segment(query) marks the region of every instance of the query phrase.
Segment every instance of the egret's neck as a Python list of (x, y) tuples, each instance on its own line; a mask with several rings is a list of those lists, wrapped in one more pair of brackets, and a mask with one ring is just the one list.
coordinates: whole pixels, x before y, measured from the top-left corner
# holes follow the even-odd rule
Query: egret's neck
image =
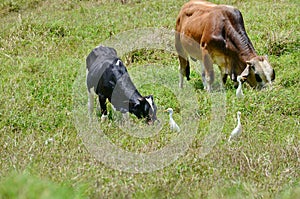
[(242, 84), (240, 80), (239, 79), (237, 80), (239, 85), (238, 86), (239, 91), (240, 90), (242, 86)]
[(240, 115), (237, 115), (238, 124), (242, 124), (240, 122)]

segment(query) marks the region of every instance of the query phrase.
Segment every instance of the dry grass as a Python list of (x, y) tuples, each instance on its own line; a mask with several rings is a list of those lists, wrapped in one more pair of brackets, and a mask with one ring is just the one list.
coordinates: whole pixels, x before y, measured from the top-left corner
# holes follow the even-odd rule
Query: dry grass
[[(58, 189), (62, 192), (55, 198), (64, 198), (64, 190), (81, 198), (221, 198), (299, 198), (300, 166), (299, 93), (299, 3), (292, 1), (246, 1), (224, 2), (238, 7), (242, 11), (249, 36), (259, 54), (268, 54), (277, 76), (272, 90), (258, 91), (244, 87), (246, 98), (239, 102), (235, 97), (235, 91), (231, 83), (226, 84), (226, 117), (220, 136), (212, 150), (204, 157), (199, 156), (201, 147), (205, 146), (204, 140), (210, 130), (210, 123), (213, 119), (212, 99), (202, 88), (199, 74), (192, 70), (192, 79), (189, 85), (193, 86), (198, 100), (198, 109), (192, 116), (199, 121), (198, 131), (188, 149), (179, 159), (163, 169), (147, 173), (126, 173), (106, 166), (95, 158), (95, 154), (90, 154), (79, 135), (73, 113), (75, 103), (74, 94), (85, 99), (86, 93), (84, 89), (85, 59), (89, 52), (100, 43), (123, 32), (137, 28), (153, 27), (173, 29), (175, 24), (175, 18), (184, 1), (129, 1), (125, 4), (109, 1), (56, 1), (52, 0), (40, 1), (6, 0), (0, 4), (1, 27), (0, 38), (0, 59), (2, 66), (0, 70), (0, 147), (0, 192), (0, 198), (19, 198), (13, 194), (26, 186), (32, 178), (32, 187), (41, 181), (41, 193), (49, 189), (50, 195)], [(169, 132), (166, 123), (160, 134), (151, 138), (141, 139), (122, 134), (114, 125), (114, 121), (109, 121), (105, 133), (118, 146), (127, 150), (147, 152), (165, 147), (176, 134)], [(124, 54), (130, 74), (140, 67), (151, 64), (163, 65), (158, 73), (167, 74), (178, 69), (178, 61), (174, 54), (158, 50), (150, 51), (140, 50)], [(175, 108), (175, 118), (181, 122), (180, 114), (183, 110), (170, 89), (153, 85), (139, 88), (144, 95), (153, 92), (160, 111), (170, 106)], [(239, 109), (242, 113), (243, 133), (239, 139), (231, 144), (227, 143), (228, 136), (236, 124), (235, 115)], [(177, 74), (170, 81), (177, 85)], [(31, 189), (22, 196), (30, 198)], [(74, 84), (81, 77), (82, 83)], [(6, 190), (11, 190), (8, 196)], [(162, 118), (168, 117), (162, 114)]]

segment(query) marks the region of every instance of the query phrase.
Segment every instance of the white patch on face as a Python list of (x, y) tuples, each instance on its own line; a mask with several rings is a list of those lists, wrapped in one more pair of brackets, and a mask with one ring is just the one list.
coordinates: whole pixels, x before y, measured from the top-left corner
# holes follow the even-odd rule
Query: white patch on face
[(265, 66), (263, 61), (257, 61), (255, 64), (255, 74), (258, 75), (260, 76), (258, 77), (260, 77), (262, 81), (261, 82), (257, 82), (257, 84), (258, 84), (260, 88), (264, 87), (267, 82), (267, 79), (266, 74), (264, 68), (265, 70)]
[(119, 66), (121, 61), (119, 59), (116, 63), (116, 65), (118, 65)]
[(149, 103), (152, 110), (154, 112), (153, 104), (153, 100), (150, 98), (145, 98), (148, 103)]
[(273, 71), (271, 66), (270, 65), (267, 60), (264, 60), (262, 63), (262, 68), (268, 82), (271, 83), (271, 77), (272, 71)]

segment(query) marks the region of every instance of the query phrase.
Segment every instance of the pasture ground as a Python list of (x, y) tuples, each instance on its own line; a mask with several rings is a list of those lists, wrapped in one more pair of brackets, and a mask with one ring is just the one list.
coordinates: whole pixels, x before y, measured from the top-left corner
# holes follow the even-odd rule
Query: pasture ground
[[(269, 59), (276, 72), (276, 79), (271, 90), (257, 91), (245, 86), (244, 91), (246, 98), (240, 101), (236, 99), (234, 86), (229, 80), (226, 86), (226, 118), (219, 138), (214, 146), (205, 157), (199, 159), (199, 150), (209, 130), (209, 126), (214, 114), (211, 110), (212, 100), (209, 94), (202, 89), (201, 78), (194, 68), (198, 65), (193, 62), (192, 79), (188, 84), (193, 86), (198, 100), (198, 110), (195, 114), (199, 120), (198, 131), (186, 152), (169, 166), (153, 172), (134, 174), (113, 169), (100, 162), (87, 149), (74, 125), (74, 95), (77, 91), (74, 82), (84, 73), (85, 59), (89, 52), (100, 43), (125, 31), (146, 28), (164, 28), (173, 30), (176, 16), (185, 1), (181, 0), (129, 0), (125, 5), (118, 1), (58, 0), (1, 0), (0, 7), (0, 95), (0, 198), (286, 198), (293, 199), (300, 198), (300, 137), (299, 128), (300, 102), (299, 98), (300, 88), (299, 78), (300, 36), (299, 2), (295, 0), (273, 1), (252, 0), (246, 1), (213, 1), (217, 3), (230, 4), (240, 9), (243, 15), (247, 32), (258, 54), (268, 54)], [(153, 138), (133, 138), (129, 135), (120, 133), (111, 119), (104, 132), (118, 147), (135, 152), (150, 152), (166, 145), (177, 134), (169, 132), (166, 123), (159, 134)], [(122, 56), (130, 73), (141, 66), (161, 65), (158, 72), (163, 74), (178, 67), (177, 55), (161, 50), (148, 50), (142, 49), (130, 52)], [(179, 117), (181, 109), (178, 101), (170, 89), (153, 85), (146, 85), (138, 89), (144, 94), (153, 93), (160, 112), (171, 105), (175, 110), (174, 117), (182, 124)], [(243, 133), (239, 139), (230, 144), (226, 140), (236, 124), (235, 115), (239, 109), (242, 113)], [(175, 79), (165, 80), (177, 83), (177, 75)]]

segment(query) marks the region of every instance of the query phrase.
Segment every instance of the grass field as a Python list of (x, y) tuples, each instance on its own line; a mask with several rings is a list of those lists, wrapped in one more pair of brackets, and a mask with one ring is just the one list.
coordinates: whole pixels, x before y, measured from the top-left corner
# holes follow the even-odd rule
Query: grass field
[[(170, 30), (174, 29), (176, 16), (185, 1), (165, 0), (130, 0), (124, 5), (120, 1), (56, 0), (1, 0), (0, 5), (0, 95), (0, 198), (158, 198), (274, 198), (295, 199), (300, 198), (300, 85), (299, 80), (300, 34), (299, 2), (295, 0), (267, 1), (258, 0), (240, 1), (213, 1), (238, 7), (243, 14), (247, 32), (258, 54), (267, 54), (271, 64), (276, 72), (276, 79), (271, 90), (256, 91), (245, 85), (244, 89), (245, 99), (237, 101), (232, 83), (228, 81), (220, 99), (204, 91), (196, 69), (199, 64), (192, 62), (192, 80), (186, 84), (189, 89), (182, 92), (160, 84), (173, 85), (177, 89), (177, 77), (178, 60), (174, 53), (160, 49), (134, 49), (121, 55), (129, 72), (143, 95), (153, 93), (158, 109), (158, 115), (162, 121), (167, 121), (168, 115), (162, 111), (170, 106), (175, 110), (174, 117), (181, 127), (193, 127), (197, 129), (193, 135), (170, 132), (166, 122), (162, 123), (160, 132), (151, 137), (134, 136), (119, 129), (115, 122), (117, 115), (111, 114), (110, 120), (103, 124), (96, 122), (93, 129), (102, 128), (103, 134), (117, 147), (136, 154), (159, 150), (171, 145), (173, 140), (192, 138), (186, 150), (174, 161), (160, 157), (167, 164), (150, 172), (126, 172), (121, 169), (116, 169), (118, 162), (110, 166), (102, 162), (100, 155), (106, 155), (106, 150), (100, 154), (93, 152), (93, 148), (86, 143), (86, 138), (96, 142), (91, 135), (83, 135), (79, 128), (86, 127), (85, 118), (78, 117), (77, 107), (86, 108), (85, 73), (85, 58), (94, 47), (127, 32), (149, 28), (154, 28)], [(243, 134), (230, 144), (226, 141), (236, 124), (236, 113), (239, 109), (242, 113)], [(165, 78), (155, 84), (136, 78), (139, 71), (149, 71), (154, 75), (161, 74)], [(192, 104), (196, 106), (195, 112), (184, 112)], [(216, 115), (223, 113), (227, 115), (218, 123)], [(131, 117), (133, 122), (145, 129), (142, 123)], [(180, 105), (182, 97), (187, 98), (187, 104)], [(184, 115), (188, 115), (189, 121), (184, 121)], [(189, 126), (190, 122), (196, 122), (196, 126)]]

